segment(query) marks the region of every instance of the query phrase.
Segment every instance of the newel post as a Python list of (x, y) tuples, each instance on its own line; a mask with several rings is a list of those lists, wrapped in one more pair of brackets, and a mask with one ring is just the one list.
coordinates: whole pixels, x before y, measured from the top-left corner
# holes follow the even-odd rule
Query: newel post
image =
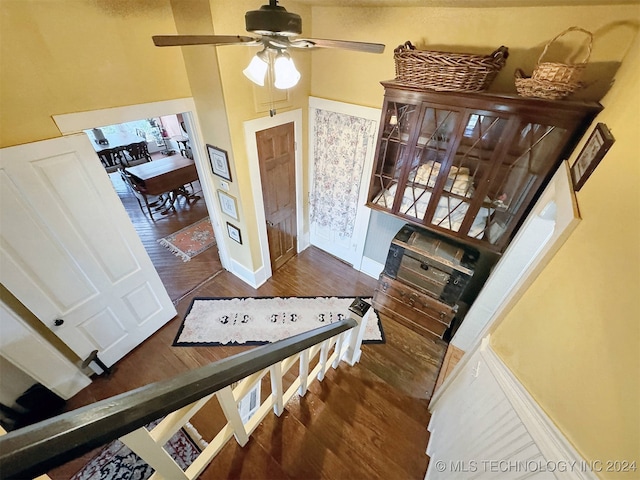
[(358, 323), (358, 326), (351, 330), (350, 335), (348, 348), (344, 360), (352, 366), (359, 361), (361, 354), (361, 345), (369, 315), (373, 312), (370, 305), (359, 297), (356, 297), (352, 304), (349, 307), (350, 317)]

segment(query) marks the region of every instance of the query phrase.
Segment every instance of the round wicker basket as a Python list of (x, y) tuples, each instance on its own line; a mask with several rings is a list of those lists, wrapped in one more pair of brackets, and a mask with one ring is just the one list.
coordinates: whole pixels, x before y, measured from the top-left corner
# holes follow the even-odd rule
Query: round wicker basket
[[(524, 96), (551, 99), (562, 99), (584, 86), (580, 81), (591, 54), (593, 41), (592, 33), (579, 27), (574, 26), (567, 29), (548, 42), (540, 56), (531, 77), (527, 77), (519, 68), (515, 72), (515, 83), (518, 94)], [(588, 35), (587, 53), (583, 61), (575, 64), (568, 64), (553, 62), (543, 62), (542, 60), (551, 44), (564, 35), (573, 31), (578, 31)]]

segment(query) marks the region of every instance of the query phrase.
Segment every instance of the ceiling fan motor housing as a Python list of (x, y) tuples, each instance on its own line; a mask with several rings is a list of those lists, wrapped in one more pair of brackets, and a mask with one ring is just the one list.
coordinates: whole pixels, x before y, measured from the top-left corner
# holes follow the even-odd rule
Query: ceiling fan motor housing
[(268, 5), (264, 5), (258, 10), (246, 12), (245, 16), (246, 30), (250, 32), (262, 35), (268, 35), (273, 34), (287, 36), (301, 35), (302, 27), (301, 17), (294, 13), (287, 12), (285, 8), (275, 5), (276, 2), (270, 2), (273, 4)]

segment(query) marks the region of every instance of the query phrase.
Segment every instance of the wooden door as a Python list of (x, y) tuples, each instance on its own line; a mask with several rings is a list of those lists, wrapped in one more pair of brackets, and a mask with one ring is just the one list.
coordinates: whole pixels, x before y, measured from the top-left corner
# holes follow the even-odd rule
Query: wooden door
[(272, 271), (276, 270), (297, 254), (296, 188), (295, 179), (295, 160), (294, 123), (290, 123), (257, 132), (256, 136), (265, 214)]
[(123, 206), (86, 136), (79, 134), (0, 150), (0, 213), (2, 217), (0, 236), (0, 282), (80, 357), (84, 359), (95, 349), (107, 365), (113, 364), (176, 315), (176, 311)]

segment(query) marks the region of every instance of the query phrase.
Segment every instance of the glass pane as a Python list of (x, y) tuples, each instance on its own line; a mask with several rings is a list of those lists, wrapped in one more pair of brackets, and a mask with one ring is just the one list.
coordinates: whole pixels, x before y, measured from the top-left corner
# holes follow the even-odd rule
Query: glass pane
[(376, 161), (376, 168), (373, 175), (374, 181), (369, 195), (370, 201), (388, 209), (393, 208), (393, 200), (396, 193), (398, 180), (403, 167), (407, 163), (408, 142), (415, 116), (419, 110), (419, 106), (388, 101), (383, 120), (383, 131), (379, 141), (378, 157)]
[(565, 130), (559, 127), (547, 126), (527, 123), (522, 125), (518, 136), (514, 140), (490, 188), (488, 194), (492, 201), (492, 206), (495, 211), (492, 217), (487, 236), (490, 242), (494, 244), (500, 239), (503, 233), (512, 227), (511, 223), (515, 220), (516, 216), (533, 187), (539, 184), (540, 177), (549, 171), (549, 163), (554, 151), (558, 148), (565, 134)]
[[(462, 138), (449, 168), (445, 184), (432, 220), (432, 224), (454, 231), (459, 231), (466, 216), (473, 198), (477, 182), (486, 175), (492, 167), (492, 159), (496, 146), (503, 133), (507, 123), (507, 119), (493, 115), (475, 113), (468, 116)], [(476, 215), (467, 235), (476, 238), (482, 238), (492, 212), (490, 198), (486, 198), (485, 202)]]
[(407, 185), (399, 212), (418, 218), (423, 219), (431, 198), (431, 194), (450, 146), (460, 114), (457, 112), (432, 108), (426, 108), (422, 121), (408, 177)]

